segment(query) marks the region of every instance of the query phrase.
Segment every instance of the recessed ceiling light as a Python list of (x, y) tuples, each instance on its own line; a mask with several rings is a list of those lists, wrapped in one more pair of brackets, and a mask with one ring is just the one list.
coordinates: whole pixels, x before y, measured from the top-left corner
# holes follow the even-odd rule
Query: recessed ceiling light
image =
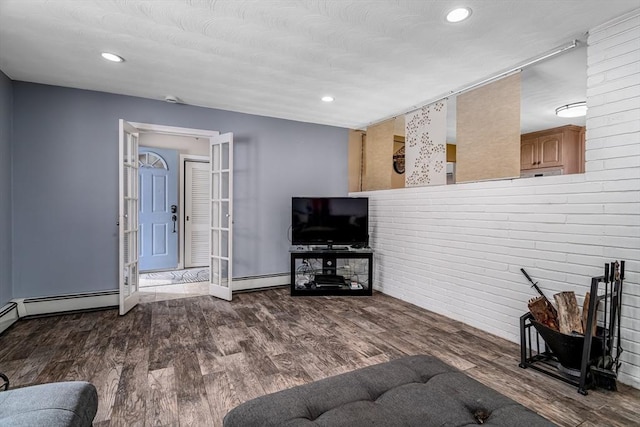
[(124, 59), (121, 57), (115, 54), (107, 52), (102, 52), (101, 55), (103, 58), (109, 61), (116, 62), (124, 62)]
[(565, 118), (569, 118), (585, 116), (587, 112), (587, 107), (586, 102), (582, 101), (583, 102), (578, 102), (566, 105), (556, 108), (555, 112), (557, 116)]
[(468, 18), (471, 14), (471, 9), (469, 8), (464, 7), (462, 8), (457, 8), (452, 10), (448, 13), (446, 17), (447, 21), (451, 23), (455, 23), (460, 22)]
[(320, 99), (324, 102), (325, 102), (329, 103), (334, 101), (334, 97), (330, 96), (324, 96)]

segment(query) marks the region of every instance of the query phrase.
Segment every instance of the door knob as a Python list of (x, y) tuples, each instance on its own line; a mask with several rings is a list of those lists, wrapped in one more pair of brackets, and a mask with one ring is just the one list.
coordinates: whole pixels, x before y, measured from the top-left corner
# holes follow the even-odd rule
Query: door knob
[(173, 222), (173, 233), (176, 233), (176, 229), (177, 215), (173, 214), (175, 215), (172, 215), (171, 219)]

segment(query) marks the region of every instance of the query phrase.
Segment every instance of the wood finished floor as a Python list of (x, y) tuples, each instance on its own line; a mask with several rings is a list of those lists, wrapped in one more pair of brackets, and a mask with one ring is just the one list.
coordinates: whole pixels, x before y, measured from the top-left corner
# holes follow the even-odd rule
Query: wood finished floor
[(515, 344), (377, 292), (373, 297), (290, 297), (286, 288), (239, 294), (229, 303), (205, 296), (141, 304), (124, 317), (119, 317), (116, 309), (19, 321), (0, 336), (0, 370), (9, 376), (14, 387), (64, 380), (87, 380), (96, 385), (99, 395), (99, 407), (94, 426), (219, 426), (227, 411), (244, 401), (261, 395), (406, 355), (429, 354), (436, 356), (562, 426), (621, 426), (640, 425), (640, 391), (620, 384), (618, 392), (591, 391), (588, 396), (579, 395), (573, 387), (528, 369), (518, 368), (519, 347)]

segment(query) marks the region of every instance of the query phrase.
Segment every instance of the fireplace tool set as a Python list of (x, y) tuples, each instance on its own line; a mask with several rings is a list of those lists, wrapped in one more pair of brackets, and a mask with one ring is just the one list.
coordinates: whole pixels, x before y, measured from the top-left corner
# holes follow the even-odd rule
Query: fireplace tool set
[(520, 270), (540, 296), (529, 300), (529, 312), (520, 317), (521, 359), (519, 366), (523, 368), (531, 368), (550, 376), (576, 386), (579, 393), (586, 395), (589, 388), (598, 387), (616, 391), (617, 387), (617, 375), (621, 364), (620, 357), (623, 352), (620, 333), (621, 303), (625, 261), (616, 261), (604, 265), (604, 275), (592, 278), (590, 290), (586, 295), (581, 315), (573, 292), (564, 292), (554, 295), (557, 308), (552, 304), (525, 270)]

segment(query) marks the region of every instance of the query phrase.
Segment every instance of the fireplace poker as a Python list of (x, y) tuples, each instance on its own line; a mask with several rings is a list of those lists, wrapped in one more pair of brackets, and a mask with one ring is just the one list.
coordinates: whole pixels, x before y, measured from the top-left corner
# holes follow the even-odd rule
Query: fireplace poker
[(617, 294), (617, 334), (616, 355), (615, 362), (614, 360), (616, 374), (621, 366), (620, 357), (624, 350), (621, 345), (621, 319), (622, 297), (622, 289), (624, 278), (625, 261), (623, 259), (619, 264), (619, 269), (620, 270), (616, 269), (615, 279), (618, 285)]
[(556, 318), (557, 318), (557, 311), (550, 301), (537, 285), (537, 282), (534, 282), (528, 274), (524, 269), (525, 268), (521, 268), (520, 270), (532, 285), (532, 286), (542, 297), (548, 305)]

